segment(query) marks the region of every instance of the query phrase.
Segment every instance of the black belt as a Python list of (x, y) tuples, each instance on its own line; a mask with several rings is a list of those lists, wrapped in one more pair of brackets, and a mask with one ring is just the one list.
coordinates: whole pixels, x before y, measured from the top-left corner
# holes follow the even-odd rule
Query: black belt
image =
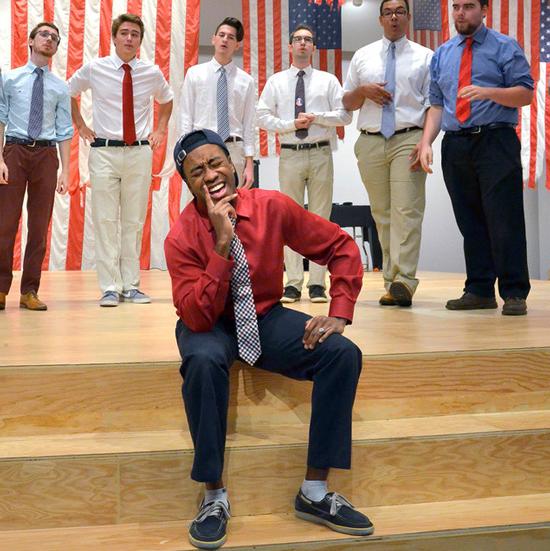
[(236, 136), (231, 136), (227, 138), (224, 143), (237, 142), (241, 142), (244, 140), (240, 137)]
[(17, 137), (6, 136), (6, 141), (5, 139), (6, 144), (13, 144), (22, 145), (30, 147), (55, 147), (57, 142), (50, 140), (34, 140), (15, 138)]
[(330, 141), (322, 141), (313, 143), (293, 144), (281, 144), (281, 149), (291, 149), (296, 151), (301, 150), (307, 150), (325, 147), (330, 145)]
[[(416, 130), (422, 130), (422, 128), (415, 126), (411, 127), (409, 127), (401, 129), (395, 131), (393, 135), (396, 135), (405, 133)], [(382, 132), (371, 132), (364, 130), (360, 130), (361, 134), (382, 136)]]
[(127, 147), (136, 146), (149, 145), (149, 140), (138, 140), (130, 144), (126, 144), (126, 142), (119, 140), (95, 138), (94, 142), (90, 143), (91, 147), (122, 147), (129, 146)]
[(516, 125), (512, 123), (491, 123), (491, 124), (472, 127), (467, 128), (463, 128), (457, 131), (446, 131), (445, 134), (455, 136), (464, 136), (481, 134), (483, 132), (495, 129), (504, 128), (515, 128)]

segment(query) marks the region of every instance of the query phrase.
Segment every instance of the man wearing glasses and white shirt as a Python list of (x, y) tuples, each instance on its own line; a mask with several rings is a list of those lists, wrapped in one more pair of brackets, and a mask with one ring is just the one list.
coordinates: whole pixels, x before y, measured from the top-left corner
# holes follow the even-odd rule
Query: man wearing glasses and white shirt
[(208, 129), (217, 132), (225, 142), (238, 175), (240, 187), (250, 188), (254, 180), (255, 126), (256, 92), (253, 78), (234, 63), (233, 54), (241, 48), (244, 35), (244, 29), (242, 23), (234, 17), (227, 17), (218, 25), (211, 41), (214, 48), (214, 57), (208, 62), (190, 67), (186, 74), (180, 97), (180, 134), (185, 135), (195, 130)]
[[(141, 239), (147, 208), (152, 171), (152, 151), (160, 146), (167, 132), (167, 126), (171, 114), (173, 94), (158, 66), (140, 60), (136, 56), (144, 35), (144, 24), (138, 16), (131, 14), (122, 14), (113, 21), (111, 32), (116, 54), (93, 60), (77, 71), (68, 82), (72, 99), (72, 117), (81, 137), (91, 143), (89, 166), (92, 191), (92, 216), (94, 227), (97, 272), (102, 295), (99, 306), (113, 307), (124, 301), (136, 303), (149, 303), (151, 298), (139, 290)], [(88, 128), (81, 115), (76, 96), (88, 89), (92, 89), (93, 130)], [(159, 103), (157, 129), (151, 129), (153, 98)]]
[[(291, 34), (289, 44), (292, 55), (292, 64), (290, 68), (273, 75), (268, 79), (260, 98), (257, 111), (259, 126), (265, 130), (278, 132), (281, 145), (279, 168), (280, 190), (302, 206), (304, 202), (304, 195), (307, 187), (309, 211), (326, 219), (330, 219), (333, 193), (333, 167), (332, 150), (336, 145), (336, 127), (349, 124), (353, 118), (342, 106), (343, 90), (336, 77), (329, 73), (311, 68), (311, 59), (315, 49), (315, 37), (311, 28), (306, 25), (298, 25)], [(281, 302), (290, 303), (300, 300), (304, 278), (302, 258), (299, 254), (285, 247), (284, 255), (287, 280)], [(327, 302), (325, 277), (326, 268), (310, 262), (310, 269), (308, 285), (310, 301), (316, 303)]]
[(412, 297), (418, 284), (416, 273), (420, 249), (421, 229), (425, 205), (425, 174), (419, 170), (411, 171), (411, 156), (415, 157), (429, 103), (430, 63), (433, 52), (427, 48), (408, 40), (406, 34), (411, 17), (408, 0), (383, 0), (380, 5), (380, 23), (384, 32), (383, 38), (358, 50), (353, 57), (344, 86), (344, 106), (350, 110), (360, 109), (357, 126), (361, 133), (355, 145), (355, 151), (362, 180), (367, 190), (383, 253), (383, 270), (385, 293), (378, 302), (383, 306), (411, 307)]

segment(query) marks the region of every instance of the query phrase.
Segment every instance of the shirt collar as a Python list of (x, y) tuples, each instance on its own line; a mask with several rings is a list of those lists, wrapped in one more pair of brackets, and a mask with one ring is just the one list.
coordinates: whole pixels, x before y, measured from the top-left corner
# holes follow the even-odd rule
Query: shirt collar
[[(25, 67), (26, 67), (26, 69), (29, 73), (33, 73), (34, 71), (38, 66), (33, 63), (33, 62), (29, 60)], [(46, 65), (39, 67), (45, 72), (43, 73), (49, 72), (49, 66), (47, 65)]]
[[(472, 36), (473, 36), (473, 40), (479, 44), (483, 43), (488, 33), (488, 28), (483, 24), (480, 25), (480, 26)], [(460, 44), (464, 43), (467, 39), (468, 37), (464, 35), (459, 35), (460, 39), (459, 40), (459, 44)]]
[(214, 73), (218, 71), (220, 67), (224, 67), (227, 73), (231, 73), (234, 70), (236, 66), (233, 60), (229, 63), (225, 65), (220, 64), (214, 57), (211, 60), (211, 64), (214, 71)]
[(138, 59), (139, 58), (135, 57), (133, 59), (128, 62), (123, 61), (115, 52), (111, 57), (114, 65), (116, 69), (119, 69), (126, 63), (130, 66), (133, 71), (136, 67), (138, 63)]
[(293, 77), (297, 76), (297, 75), (300, 70), (304, 71), (306, 76), (310, 77), (313, 71), (313, 67), (309, 64), (306, 68), (300, 69), (298, 68), (293, 65), (291, 65), (289, 69), (290, 72)]
[[(406, 35), (395, 41), (394, 41), (397, 53), (398, 52), (400, 51), (407, 45), (408, 41)], [(387, 52), (389, 48), (392, 43), (393, 42), (388, 39), (384, 35), (382, 39), (383, 47), (383, 52)]]

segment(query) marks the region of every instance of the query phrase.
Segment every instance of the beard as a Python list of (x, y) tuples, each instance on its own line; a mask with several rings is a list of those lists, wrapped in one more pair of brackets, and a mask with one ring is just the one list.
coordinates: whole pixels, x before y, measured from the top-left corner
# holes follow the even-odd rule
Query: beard
[(464, 23), (459, 23), (455, 21), (455, 28), (458, 33), (464, 35), (469, 36), (473, 34), (478, 29), (481, 24), (481, 23), (477, 24), (462, 22)]

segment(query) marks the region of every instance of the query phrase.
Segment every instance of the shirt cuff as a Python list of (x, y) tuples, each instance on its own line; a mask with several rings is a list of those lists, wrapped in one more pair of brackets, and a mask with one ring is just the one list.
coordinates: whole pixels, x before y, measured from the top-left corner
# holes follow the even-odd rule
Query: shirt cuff
[(342, 318), (348, 320), (351, 324), (353, 318), (355, 303), (350, 301), (343, 297), (338, 298), (332, 298), (330, 303), (329, 314), (330, 317), (337, 317)]
[(228, 281), (231, 279), (232, 271), (234, 265), (234, 261), (223, 257), (217, 253), (218, 252), (213, 251), (210, 257), (208, 264), (206, 268), (206, 272), (216, 280), (222, 280)]

